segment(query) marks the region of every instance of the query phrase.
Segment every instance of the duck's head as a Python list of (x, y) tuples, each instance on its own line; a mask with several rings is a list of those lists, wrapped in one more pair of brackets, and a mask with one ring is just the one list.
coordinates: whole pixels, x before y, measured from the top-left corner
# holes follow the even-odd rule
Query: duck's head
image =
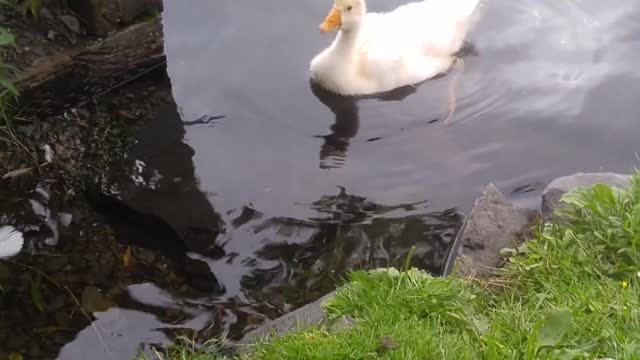
[(365, 4), (364, 0), (334, 0), (334, 4), (330, 12), (320, 26), (320, 30), (323, 32), (330, 32), (334, 30), (339, 29), (347, 31), (359, 25), (366, 12)]

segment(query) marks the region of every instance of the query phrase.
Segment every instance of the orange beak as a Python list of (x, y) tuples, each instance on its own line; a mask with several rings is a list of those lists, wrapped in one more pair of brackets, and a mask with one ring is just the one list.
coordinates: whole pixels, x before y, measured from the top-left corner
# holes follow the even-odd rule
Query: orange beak
[(321, 32), (325, 33), (330, 32), (338, 28), (342, 25), (341, 18), (341, 10), (334, 7), (331, 10), (320, 26)]

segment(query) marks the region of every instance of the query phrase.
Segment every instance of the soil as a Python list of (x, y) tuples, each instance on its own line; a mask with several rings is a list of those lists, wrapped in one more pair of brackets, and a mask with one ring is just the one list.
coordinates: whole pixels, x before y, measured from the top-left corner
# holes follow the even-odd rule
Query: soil
[(23, 16), (14, 9), (5, 5), (0, 5), (0, 26), (7, 28), (16, 36), (16, 46), (12, 48), (0, 49), (0, 58), (5, 63), (11, 65), (20, 71), (37, 64), (40, 59), (79, 47), (83, 47), (100, 40), (99, 38), (87, 36), (86, 28), (74, 13), (67, 8), (53, 4), (42, 9), (38, 22), (29, 16)]
[[(169, 83), (163, 68), (84, 105), (42, 118), (13, 117), (7, 125), (0, 119), (0, 226), (12, 225), (25, 234), (25, 246), (19, 255), (10, 259), (0, 259), (0, 345), (0, 360), (20, 354), (25, 359), (55, 359), (62, 348), (93, 320), (91, 313), (115, 303), (124, 308), (137, 308), (142, 306), (126, 296), (126, 286), (144, 280), (156, 282), (162, 288), (185, 295), (196, 290), (190, 288), (170, 260), (152, 251), (133, 246), (133, 264), (128, 259), (124, 245), (116, 241), (113, 229), (95, 212), (81, 194), (86, 183), (96, 183), (118, 169), (125, 169), (127, 152), (135, 142), (133, 135), (136, 129), (152, 121), (161, 105), (173, 102)], [(96, 40), (83, 35), (82, 27), (76, 32), (66, 26), (59, 16), (73, 14), (63, 9), (46, 9), (39, 24), (4, 7), (0, 13), (0, 24), (9, 28), (17, 35), (17, 48), (0, 53), (5, 62), (23, 69), (45, 57), (85, 45)], [(165, 313), (162, 309), (141, 309), (169, 322), (180, 322), (186, 315), (177, 309)], [(71, 224), (63, 226), (59, 220), (53, 228), (47, 218), (59, 219), (61, 215), (72, 218)], [(60, 233), (55, 245), (48, 242), (56, 231)], [(36, 337), (43, 340), (36, 342), (28, 341)], [(42, 205), (40, 212), (34, 201)], [(79, 311), (79, 305), (88, 312)]]

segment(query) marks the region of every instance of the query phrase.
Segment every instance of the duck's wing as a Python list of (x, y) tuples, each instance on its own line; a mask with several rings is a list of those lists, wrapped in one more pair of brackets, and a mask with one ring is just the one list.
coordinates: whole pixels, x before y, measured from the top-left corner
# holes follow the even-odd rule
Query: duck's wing
[(415, 2), (403, 5), (388, 13), (368, 13), (363, 24), (361, 48), (366, 49), (370, 58), (389, 59), (406, 56), (420, 55), (435, 56), (447, 56), (457, 51), (462, 44), (467, 31), (469, 19), (480, 0), (426, 0), (419, 2)]

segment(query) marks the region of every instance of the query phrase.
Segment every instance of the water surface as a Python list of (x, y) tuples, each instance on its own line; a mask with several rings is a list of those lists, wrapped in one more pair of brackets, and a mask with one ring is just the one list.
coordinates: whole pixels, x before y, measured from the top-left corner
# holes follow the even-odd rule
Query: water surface
[[(190, 320), (174, 326), (193, 327), (213, 336), (225, 330), (238, 335), (257, 324), (322, 295), (335, 282), (335, 272), (361, 266), (382, 265), (401, 259), (413, 243), (418, 245), (417, 263), (437, 274), (460, 220), (455, 211), (465, 211), (488, 183), (493, 182), (517, 203), (535, 207), (545, 182), (576, 171), (630, 171), (637, 162), (640, 103), (636, 99), (640, 89), (636, 59), (640, 54), (640, 2), (628, 0), (614, 2), (565, 0), (483, 1), (477, 22), (467, 38), (477, 52), (468, 56), (457, 87), (457, 111), (449, 127), (442, 123), (448, 112), (447, 88), (453, 76), (447, 75), (385, 99), (356, 100), (327, 96), (309, 87), (308, 62), (334, 37), (320, 34), (317, 26), (331, 6), (330, 1), (255, 1), (167, 0), (163, 16), (168, 72), (177, 108), (163, 110), (174, 136), (169, 146), (161, 135), (137, 155), (164, 177), (156, 188), (172, 201), (154, 200), (159, 212), (172, 213), (176, 223), (220, 221), (226, 229), (217, 239), (227, 254), (217, 260), (201, 254), (225, 289), (224, 295), (189, 299), (166, 295), (150, 284), (136, 286), (138, 300), (191, 312)], [(128, 334), (121, 354), (128, 354), (133, 343), (163, 341), (153, 329), (164, 323), (146, 312), (128, 312), (129, 323), (113, 333)], [(100, 347), (89, 329), (65, 351)], [(174, 197), (177, 192), (169, 183), (180, 183), (187, 178), (192, 199)], [(391, 9), (402, 1), (369, 0), (371, 11)], [(186, 149), (181, 158), (169, 163), (174, 145)], [(113, 329), (116, 317), (102, 316), (100, 325)], [(115, 335), (106, 342), (115, 346), (122, 340)], [(175, 167), (187, 168), (167, 176)]]

